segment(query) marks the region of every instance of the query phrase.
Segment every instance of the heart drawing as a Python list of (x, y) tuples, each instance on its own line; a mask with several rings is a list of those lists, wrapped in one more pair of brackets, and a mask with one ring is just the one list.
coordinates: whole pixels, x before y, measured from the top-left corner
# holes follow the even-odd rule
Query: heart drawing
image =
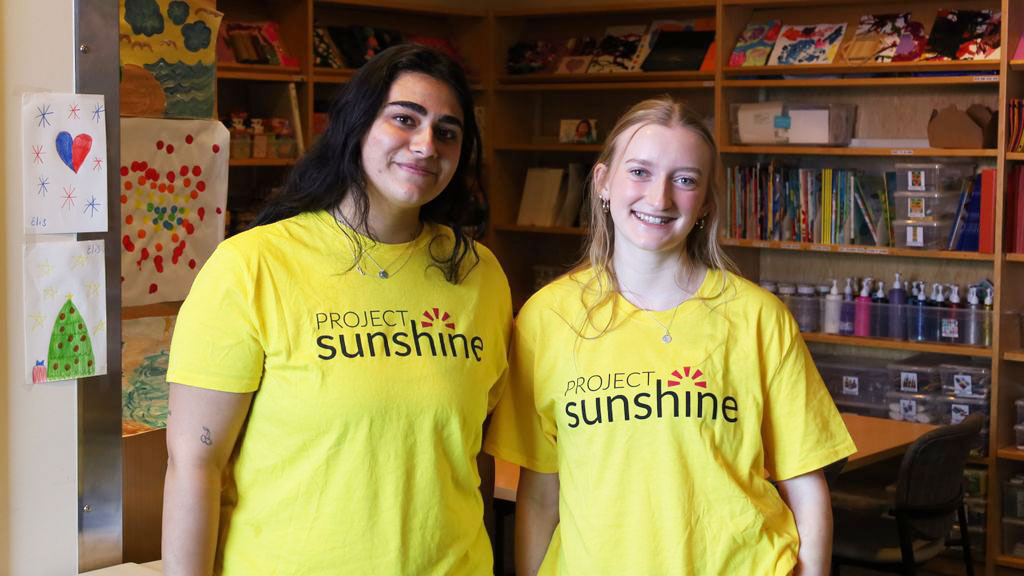
[(63, 162), (76, 173), (79, 169), (90, 151), (92, 143), (92, 137), (88, 134), (84, 133), (77, 135), (73, 139), (70, 133), (66, 131), (61, 131), (56, 138), (56, 146), (58, 154)]

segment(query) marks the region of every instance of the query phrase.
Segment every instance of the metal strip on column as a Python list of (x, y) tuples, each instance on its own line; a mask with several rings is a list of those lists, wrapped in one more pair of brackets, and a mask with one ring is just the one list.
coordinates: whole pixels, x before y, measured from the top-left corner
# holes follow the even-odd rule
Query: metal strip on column
[(79, 572), (121, 563), (122, 555), (122, 455), (121, 432), (121, 351), (120, 211), (118, 174), (120, 141), (119, 126), (119, 27), (118, 2), (113, 0), (75, 0), (75, 63), (76, 93), (104, 94), (106, 136), (108, 231), (104, 233), (77, 234), (79, 240), (103, 239), (105, 252), (107, 375), (78, 379), (78, 480)]

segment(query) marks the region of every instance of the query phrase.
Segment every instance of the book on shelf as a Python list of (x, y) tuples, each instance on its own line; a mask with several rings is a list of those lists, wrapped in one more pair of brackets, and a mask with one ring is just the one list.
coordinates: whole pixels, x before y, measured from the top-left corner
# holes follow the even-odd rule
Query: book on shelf
[(762, 66), (766, 65), (783, 24), (778, 20), (771, 20), (766, 22), (749, 22), (745, 28), (733, 49), (729, 62), (729, 67)]
[(587, 171), (585, 166), (581, 163), (573, 162), (568, 165), (565, 187), (565, 192), (554, 225), (562, 227), (571, 227), (577, 224), (581, 210), (586, 183)]
[(971, 200), (973, 190), (974, 176), (964, 179), (961, 187), (961, 191), (956, 211), (955, 210), (953, 220), (946, 248), (948, 250), (956, 250), (963, 232), (967, 213), (967, 207)]
[(727, 235), (734, 238), (822, 243), (827, 244), (866, 244), (875, 245), (888, 240), (888, 236), (879, 235), (878, 229), (882, 224), (877, 201), (869, 201), (861, 181), (863, 174), (853, 170), (837, 168), (793, 168), (771, 162), (745, 166), (732, 166), (727, 168), (725, 207), (726, 216), (725, 229)]
[(645, 39), (647, 27), (642, 25), (608, 26), (604, 36), (600, 41), (587, 69), (587, 73), (616, 73), (637, 71), (637, 56)]
[(299, 68), (299, 61), (287, 51), (281, 38), (278, 24), (274, 21), (248, 22), (229, 21), (223, 23), (219, 30), (216, 50), (218, 62), (225, 63), (256, 64)]
[(713, 48), (715, 32), (713, 19), (698, 19), (696, 20), (657, 20), (652, 23), (645, 37), (645, 41), (638, 52), (634, 68), (646, 71), (696, 70), (703, 70), (708, 59), (713, 57)]
[(923, 23), (915, 20), (910, 20), (906, 24), (900, 36), (899, 42), (893, 55), (891, 61), (894, 62), (907, 62), (919, 60), (924, 51), (927, 40)]
[(1024, 252), (1024, 165), (1017, 164), (1012, 167), (1008, 183), (1006, 221), (1004, 238), (1005, 252), (1012, 253), (1019, 253)]
[(808, 25), (783, 25), (774, 46), (767, 65), (831, 64), (835, 58), (846, 29), (846, 23), (829, 24), (825, 23)]
[(1001, 14), (990, 10), (972, 10), (940, 9), (937, 14), (924, 49), (921, 59), (946, 61), (957, 60), (982, 60), (999, 59)]
[(565, 170), (561, 168), (547, 168), (533, 167), (528, 169), (523, 189), (517, 221), (517, 225), (530, 226), (551, 226), (555, 225), (564, 196), (564, 191), (562, 183)]
[(322, 26), (314, 26), (313, 31), (313, 65), (317, 68), (328, 68), (337, 69), (344, 68), (344, 62), (340, 51), (334, 42), (326, 28)]
[(849, 63), (882, 62), (891, 62), (896, 52), (903, 34), (910, 19), (910, 12), (866, 15), (861, 17), (853, 38), (840, 47), (840, 60)]
[(978, 252), (981, 217), (981, 199), (982, 179), (980, 175), (975, 175), (971, 180), (972, 189), (969, 198), (964, 207), (964, 221), (962, 231), (955, 247), (956, 251)]
[(985, 168), (980, 171), (981, 185), (981, 198), (980, 209), (978, 251), (982, 253), (990, 254), (994, 253), (995, 225), (996, 179), (996, 168)]
[(303, 134), (303, 125), (296, 85), (293, 81), (288, 83), (289, 102), (297, 147), (298, 156), (302, 156), (305, 152), (305, 144)]

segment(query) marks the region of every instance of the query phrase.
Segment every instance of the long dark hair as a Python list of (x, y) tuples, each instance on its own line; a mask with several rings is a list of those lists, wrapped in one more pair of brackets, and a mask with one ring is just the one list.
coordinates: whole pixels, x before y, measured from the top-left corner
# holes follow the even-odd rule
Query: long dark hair
[[(328, 129), (292, 170), (280, 194), (270, 201), (255, 222), (254, 226), (272, 223), (306, 212), (322, 210), (333, 211), (349, 192), (353, 195), (356, 222), (349, 223), (358, 231), (370, 235), (367, 225), (369, 206), (367, 197), (365, 172), (361, 162), (361, 147), (363, 139), (375, 120), (396, 78), (403, 73), (422, 73), (446, 83), (454, 91), (463, 113), (463, 136), (458, 164), (450, 182), (440, 194), (420, 208), (420, 221), (450, 226), (455, 236), (449, 254), (438, 254), (431, 248), (431, 256), (449, 282), (457, 283), (479, 259), (475, 244), (485, 231), (487, 217), (486, 198), (480, 179), (481, 142), (470, 89), (463, 70), (445, 54), (433, 48), (411, 44), (403, 44), (383, 51), (365, 64), (339, 92), (330, 106)], [(463, 271), (464, 260), (470, 253), (474, 261)], [(358, 253), (365, 249), (353, 235)]]

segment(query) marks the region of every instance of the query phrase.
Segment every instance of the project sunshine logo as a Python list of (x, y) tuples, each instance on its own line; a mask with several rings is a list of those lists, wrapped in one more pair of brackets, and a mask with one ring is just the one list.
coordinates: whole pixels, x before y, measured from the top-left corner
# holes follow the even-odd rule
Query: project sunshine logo
[[(738, 423), (740, 407), (736, 398), (728, 395), (721, 396), (709, 388), (709, 378), (698, 368), (685, 366), (671, 371), (664, 380), (653, 371), (621, 372), (602, 375), (581, 376), (569, 381), (563, 396), (571, 399), (564, 404), (564, 412), (569, 419), (568, 428), (646, 420), (652, 418), (685, 418), (732, 424)], [(624, 392), (602, 392), (619, 389)]]
[(314, 314), (313, 322), (317, 348), (321, 349), (317, 357), (324, 360), (414, 356), (482, 361), (484, 350), (484, 343), (481, 337), (458, 332), (452, 314), (433, 306), (414, 317), (408, 310), (384, 309), (338, 312), (318, 312)]

